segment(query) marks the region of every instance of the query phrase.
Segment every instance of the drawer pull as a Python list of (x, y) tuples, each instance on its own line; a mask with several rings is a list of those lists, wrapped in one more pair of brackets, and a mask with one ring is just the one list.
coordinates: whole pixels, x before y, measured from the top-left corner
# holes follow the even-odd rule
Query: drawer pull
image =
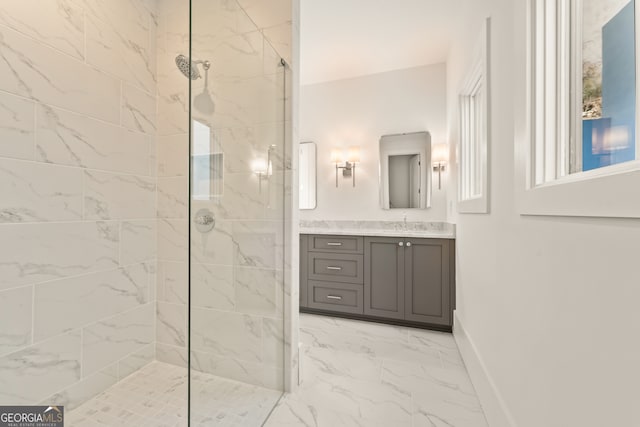
[(326, 268), (329, 270), (333, 270), (338, 271), (342, 270), (342, 267), (332, 266), (327, 266)]
[(327, 245), (330, 246), (342, 246), (342, 243), (340, 242), (327, 242)]
[(342, 297), (341, 296), (331, 295), (327, 295), (326, 299), (338, 300), (342, 300)]

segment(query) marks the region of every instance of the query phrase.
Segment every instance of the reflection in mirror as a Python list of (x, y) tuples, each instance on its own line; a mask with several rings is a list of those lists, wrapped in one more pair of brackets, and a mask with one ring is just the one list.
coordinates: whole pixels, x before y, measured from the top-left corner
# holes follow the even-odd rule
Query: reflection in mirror
[(299, 143), (299, 209), (315, 209), (317, 204), (316, 199), (316, 191), (317, 187), (316, 180), (317, 150), (316, 144), (312, 142)]
[(413, 133), (383, 136), (380, 141), (380, 182), (381, 204), (383, 209), (425, 209), (430, 207), (431, 191), (431, 175), (428, 170), (431, 162), (431, 147), (430, 134), (426, 132)]

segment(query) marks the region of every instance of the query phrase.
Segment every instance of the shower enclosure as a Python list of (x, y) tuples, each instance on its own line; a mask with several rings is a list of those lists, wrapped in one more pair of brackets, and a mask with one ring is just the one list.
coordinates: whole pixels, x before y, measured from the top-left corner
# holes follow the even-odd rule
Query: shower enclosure
[(292, 347), (292, 255), (293, 175), (290, 47), (292, 13), (290, 1), (258, 2), (251, 0), (25, 0), (0, 2), (0, 405), (63, 405), (67, 425), (262, 425), (283, 391), (294, 383), (295, 356)]

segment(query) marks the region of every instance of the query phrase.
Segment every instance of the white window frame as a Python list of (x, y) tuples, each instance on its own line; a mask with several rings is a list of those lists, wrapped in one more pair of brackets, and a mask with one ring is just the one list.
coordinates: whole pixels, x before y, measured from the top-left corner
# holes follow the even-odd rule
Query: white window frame
[[(516, 135), (516, 174), (518, 211), (524, 215), (542, 215), (640, 218), (640, 160), (632, 161), (588, 171), (568, 174), (569, 156), (579, 156), (580, 152), (571, 153), (566, 149), (571, 137), (581, 141), (581, 120), (575, 109), (582, 105), (582, 89), (575, 84), (582, 80), (581, 36), (582, 32), (577, 16), (581, 16), (581, 0), (526, 0), (526, 51), (526, 104), (524, 108), (524, 135)], [(640, 31), (636, 31), (636, 124), (640, 123)], [(640, 29), (640, 0), (634, 0), (636, 28)], [(640, 127), (636, 126), (636, 157), (640, 156)], [(572, 64), (580, 64), (579, 69)]]
[[(489, 213), (489, 166), (490, 108), (490, 66), (490, 18), (486, 18), (482, 28), (471, 69), (459, 92), (459, 138), (458, 197), (457, 209), (459, 213)], [(479, 192), (473, 191), (477, 185)]]

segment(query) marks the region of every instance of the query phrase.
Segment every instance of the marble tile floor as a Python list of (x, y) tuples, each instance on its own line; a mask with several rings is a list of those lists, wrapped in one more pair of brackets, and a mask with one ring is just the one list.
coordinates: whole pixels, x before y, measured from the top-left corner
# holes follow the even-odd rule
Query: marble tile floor
[(302, 348), (301, 353), (301, 386), (296, 394), (287, 394), (282, 398), (265, 424), (268, 427), (305, 426), (314, 427), (403, 427), (487, 427), (486, 420), (452, 335), (444, 333), (321, 316), (303, 314), (300, 319)]
[[(65, 425), (71, 427), (113, 427), (117, 426), (138, 427), (187, 427), (187, 372), (185, 368), (154, 361), (102, 393), (67, 414)], [(262, 425), (282, 394), (281, 392), (201, 373), (195, 372), (192, 377), (192, 426), (258, 427)]]

